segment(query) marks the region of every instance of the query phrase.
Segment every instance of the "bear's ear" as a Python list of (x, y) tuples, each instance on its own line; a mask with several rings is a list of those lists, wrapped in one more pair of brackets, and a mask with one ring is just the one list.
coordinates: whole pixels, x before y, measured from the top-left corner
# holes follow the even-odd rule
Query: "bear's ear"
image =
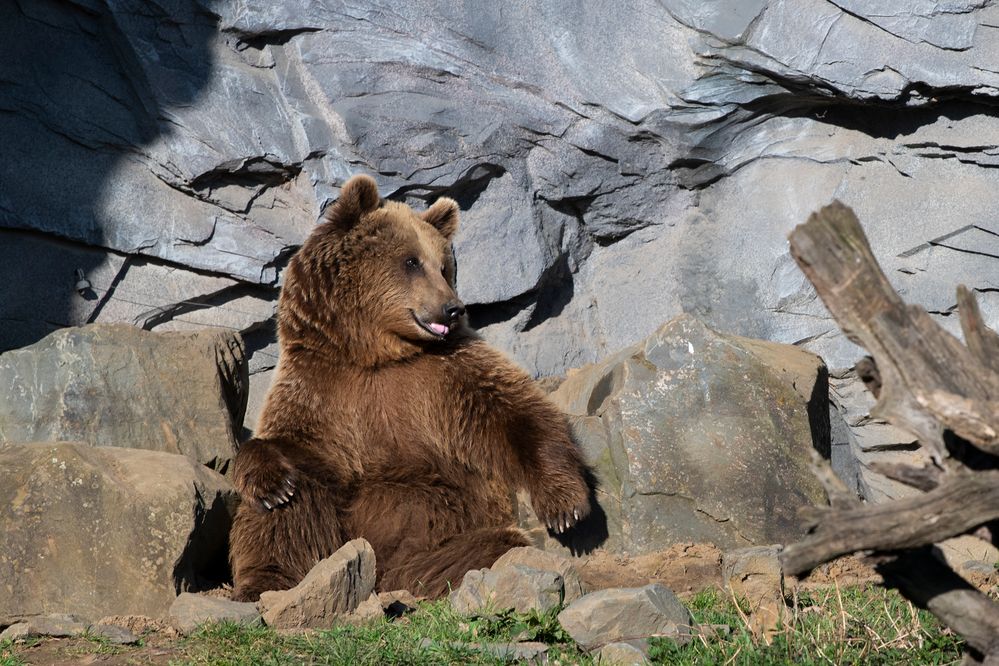
[(422, 219), (433, 226), (449, 241), (453, 239), (458, 227), (458, 220), (459, 207), (456, 201), (447, 197), (441, 197), (429, 208), (422, 215)]
[(339, 196), (333, 205), (328, 208), (324, 215), (325, 221), (345, 232), (354, 227), (363, 215), (377, 209), (381, 203), (376, 182), (373, 178), (367, 175), (358, 175), (349, 179), (342, 188)]

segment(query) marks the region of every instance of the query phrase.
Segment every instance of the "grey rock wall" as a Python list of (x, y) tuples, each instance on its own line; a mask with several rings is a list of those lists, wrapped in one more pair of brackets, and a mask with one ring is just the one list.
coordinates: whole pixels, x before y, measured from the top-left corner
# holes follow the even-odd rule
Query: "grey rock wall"
[[(851, 365), (859, 353), (839, 332), (787, 254), (786, 234), (814, 209), (837, 196), (857, 211), (888, 274), (903, 294), (953, 325), (955, 283), (977, 288), (988, 323), (999, 324), (999, 6), (987, 0), (892, 0), (872, 5), (854, 0), (661, 0), (470, 3), (307, 0), (13, 0), (0, 5), (0, 349), (24, 346), (57, 327), (93, 321), (126, 321), (155, 331), (215, 325), (244, 332), (257, 394), (275, 361), (271, 320), (282, 268), (350, 173), (373, 173), (384, 193), (417, 204), (447, 194), (462, 203), (464, 224), (456, 242), (460, 288), (482, 333), (538, 375), (561, 373), (644, 337), (683, 310), (726, 332), (803, 345), (836, 369)], [(77, 267), (94, 286), (80, 295), (73, 288)]]

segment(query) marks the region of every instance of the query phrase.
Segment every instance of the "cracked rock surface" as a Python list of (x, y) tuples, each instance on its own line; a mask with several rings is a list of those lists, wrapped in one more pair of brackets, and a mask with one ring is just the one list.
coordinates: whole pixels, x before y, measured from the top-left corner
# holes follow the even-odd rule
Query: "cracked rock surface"
[[(828, 456), (829, 430), (825, 368), (818, 357), (789, 346), (717, 334), (693, 317), (681, 316), (662, 327), (649, 338), (610, 356), (607, 360), (572, 373), (550, 397), (568, 414), (576, 437), (599, 480), (598, 500), (606, 515), (607, 549), (632, 555), (652, 552), (666, 544), (708, 541), (726, 549), (762, 543), (786, 543), (803, 534), (797, 509), (825, 502), (825, 495), (809, 467), (813, 440)], [(572, 551), (583, 550), (597, 527), (592, 516), (557, 540)], [(527, 513), (524, 526), (536, 527), (536, 519)]]
[[(387, 195), (419, 205), (445, 194), (460, 201), (465, 221), (456, 242), (459, 289), (482, 333), (537, 375), (559, 374), (642, 339), (671, 317), (687, 311), (719, 330), (806, 347), (838, 369), (851, 366), (860, 353), (839, 331), (787, 254), (786, 234), (812, 211), (836, 196), (855, 209), (886, 272), (904, 296), (954, 326), (954, 285), (962, 281), (977, 292), (987, 324), (999, 325), (999, 114), (999, 5), (979, 0), (890, 0), (873, 9), (858, 0), (646, 0), (463, 5), (435, 0), (351, 3), (334, 0), (12, 0), (0, 9), (0, 285), (0, 350), (25, 346), (60, 326), (118, 320), (151, 330), (216, 326), (243, 332), (255, 375), (274, 368), (272, 315), (283, 267), (350, 173), (370, 172)], [(92, 288), (76, 292), (76, 269), (82, 270)], [(262, 376), (251, 383), (256, 394), (267, 389)]]
[(5, 389), (0, 405), (0, 445), (39, 441), (80, 441), (91, 445), (153, 450), (183, 455), (224, 474), (237, 448), (236, 438), (245, 409), (248, 386), (244, 344), (238, 335), (217, 328), (194, 332), (149, 333), (123, 324), (95, 324), (80, 328), (57, 331), (34, 345), (0, 354), (0, 385)]
[(110, 615), (164, 616), (180, 591), (216, 588), (227, 573), (228, 545), (226, 536), (239, 498), (225, 478), (186, 456), (155, 451), (60, 442), (0, 445), (0, 520), (4, 540), (0, 544), (0, 580), (5, 581), (5, 592), (0, 597), (0, 625), (5, 626), (53, 613), (72, 613), (89, 622)]

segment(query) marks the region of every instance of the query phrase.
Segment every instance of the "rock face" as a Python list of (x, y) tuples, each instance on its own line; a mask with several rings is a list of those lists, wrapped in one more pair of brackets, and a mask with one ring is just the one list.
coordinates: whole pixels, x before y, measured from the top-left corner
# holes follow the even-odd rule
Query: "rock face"
[[(999, 5), (979, 1), (890, 3), (874, 11), (858, 0), (721, 0), (706, 8), (690, 0), (553, 1), (470, 12), (446, 0), (365, 3), (251, 0), (175, 0), (121, 3), (14, 0), (0, 8), (0, 79), (15, 83), (0, 90), (0, 183), (0, 285), (0, 350), (31, 344), (56, 327), (93, 321), (125, 321), (158, 331), (208, 324), (243, 331), (252, 349), (251, 373), (274, 368), (272, 314), (282, 267), (350, 172), (376, 173), (382, 191), (410, 201), (448, 194), (461, 202), (465, 222), (456, 243), (460, 289), (484, 334), (538, 374), (558, 374), (650, 335), (662, 321), (687, 311), (720, 330), (807, 347), (836, 368), (850, 367), (858, 353), (832, 322), (788, 256), (785, 235), (815, 208), (838, 196), (864, 219), (875, 252), (900, 290), (951, 325), (956, 282), (978, 289), (987, 324), (999, 325), (998, 254), (999, 118), (991, 110), (999, 91)], [(77, 267), (93, 285), (80, 296), (74, 289)]]
[(0, 531), (0, 625), (52, 613), (72, 613), (92, 621), (106, 615), (164, 616), (179, 592), (217, 584), (227, 576), (227, 536), (237, 496), (224, 477), (184, 456), (158, 452), (67, 443), (38, 443), (0, 447)]
[(233, 454), (247, 399), (248, 381), (244, 346), (239, 334), (210, 331), (194, 333), (149, 333), (124, 324), (105, 324), (60, 330), (31, 346), (0, 355), (0, 386), (5, 387), (0, 403), (0, 447), (13, 442), (52, 441), (80, 441), (96, 446), (115, 446), (185, 454), (199, 462), (224, 472)]
[(259, 605), (266, 625), (280, 629), (330, 628), (370, 597), (374, 589), (376, 572), (375, 554), (369, 543), (363, 539), (355, 539), (346, 544), (329, 557), (319, 562), (297, 586), (288, 590), (265, 592), (261, 595)]
[[(809, 468), (813, 444), (828, 453), (828, 412), (825, 369), (820, 359), (793, 347), (717, 334), (692, 317), (683, 316), (669, 322), (644, 341), (614, 354), (601, 363), (571, 373), (551, 397), (570, 417), (576, 439), (595, 468), (600, 486), (598, 498), (605, 513), (608, 530), (607, 549), (637, 555), (683, 541), (712, 542), (724, 548), (785, 541), (802, 533), (796, 511), (802, 506), (824, 502), (824, 494)], [(590, 539), (591, 519), (559, 541), (575, 549)], [(528, 512), (526, 526), (537, 525)]]

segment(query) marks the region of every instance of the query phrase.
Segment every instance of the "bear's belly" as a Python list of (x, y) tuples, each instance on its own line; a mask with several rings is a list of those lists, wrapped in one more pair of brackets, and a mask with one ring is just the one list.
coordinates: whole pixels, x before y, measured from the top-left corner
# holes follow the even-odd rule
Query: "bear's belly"
[(365, 538), (374, 548), (380, 569), (391, 566), (395, 551), (415, 552), (434, 549), (449, 538), (461, 533), (480, 528), (514, 526), (512, 489), (500, 480), (490, 479), (467, 469), (451, 470), (422, 461), (401, 460), (383, 470), (371, 470), (358, 485), (349, 509), (346, 524), (349, 538)]

